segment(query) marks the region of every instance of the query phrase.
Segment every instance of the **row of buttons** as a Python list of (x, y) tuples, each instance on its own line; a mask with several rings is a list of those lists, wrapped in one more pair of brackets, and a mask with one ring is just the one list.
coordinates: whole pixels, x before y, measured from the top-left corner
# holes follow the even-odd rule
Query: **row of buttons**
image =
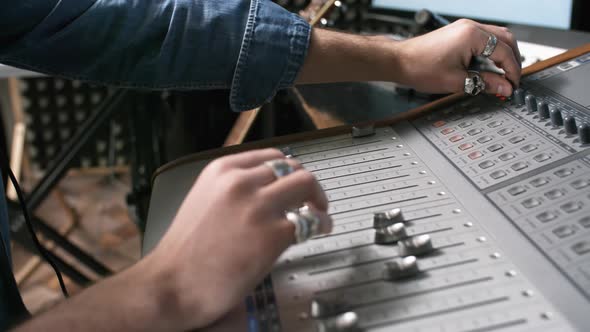
[[(590, 186), (590, 180), (579, 179), (570, 183), (571, 187), (577, 190), (579, 190)], [(523, 185), (518, 185), (508, 189), (508, 193), (512, 195), (512, 196), (516, 196), (526, 192), (527, 190)], [(550, 182), (545, 178), (538, 178), (529, 182), (535, 187), (539, 187), (544, 185)], [(560, 197), (549, 194), (552, 197), (547, 198), (553, 198)], [(554, 192), (553, 190), (548, 193)], [(547, 196), (547, 192), (545, 195)]]
[[(583, 208), (584, 204), (582, 202), (578, 201), (576, 202), (570, 202), (563, 204), (560, 206), (561, 210), (562, 210), (567, 213), (573, 213)], [(523, 207), (528, 208), (526, 209), (531, 209), (541, 205), (543, 202), (541, 199), (537, 198), (530, 198), (525, 200), (521, 203)]]
[[(552, 232), (559, 238), (565, 238), (573, 235), (577, 233), (580, 229), (575, 225), (563, 225), (555, 228)], [(580, 219), (579, 222), (580, 226), (587, 229), (590, 229), (590, 216)]]
[[(497, 134), (501, 136), (505, 136), (514, 132), (514, 130), (510, 128), (505, 128), (498, 131)], [(467, 134), (470, 136), (474, 136), (479, 134), (483, 132), (483, 129), (479, 128), (475, 128), (468, 131)], [(440, 131), (443, 135), (447, 135), (456, 131), (455, 130), (454, 128), (446, 128)], [(463, 139), (465, 137), (462, 135), (454, 135), (456, 136), (452, 136), (449, 140), (453, 142)], [(484, 143), (494, 138), (487, 136), (483, 136), (486, 137), (490, 137), (486, 141), (482, 142), (478, 140), (480, 143)], [(524, 139), (523, 137), (522, 140)]]

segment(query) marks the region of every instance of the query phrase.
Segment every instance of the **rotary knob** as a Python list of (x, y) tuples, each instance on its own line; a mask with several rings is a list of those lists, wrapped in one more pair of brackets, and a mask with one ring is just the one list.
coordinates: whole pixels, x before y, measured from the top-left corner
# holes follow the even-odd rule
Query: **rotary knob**
[(376, 229), (382, 229), (397, 223), (405, 223), (405, 219), (402, 212), (400, 208), (395, 208), (388, 211), (374, 213), (373, 222), (373, 227)]
[(357, 332), (361, 331), (359, 325), (359, 320), (358, 315), (354, 312), (347, 312), (334, 317), (323, 320), (317, 321), (317, 332)]
[(590, 144), (590, 125), (586, 123), (585, 123), (578, 126), (578, 133), (579, 139), (581, 144)]
[(517, 89), (515, 89), (513, 93), (513, 97), (514, 104), (519, 106), (525, 104), (525, 93), (523, 89), (519, 88)]
[(310, 307), (310, 314), (312, 318), (319, 319), (336, 316), (343, 313), (347, 311), (346, 307), (343, 303), (329, 302), (325, 300), (316, 298), (312, 300)]
[(550, 109), (550, 118), (552, 126), (556, 127), (564, 125), (563, 124), (563, 117), (560, 109), (554, 106), (551, 106)]
[(394, 261), (385, 263), (386, 267), (383, 273), (383, 278), (390, 281), (402, 279), (414, 276), (420, 273), (420, 270), (418, 266), (416, 256), (406, 256), (408, 257), (401, 258)]
[(431, 252), (435, 250), (432, 243), (430, 235), (420, 235), (398, 242), (399, 251), (399, 255), (403, 257), (408, 256), (418, 256), (426, 254)]
[(539, 101), (537, 107), (539, 114), (540, 119), (544, 120), (549, 118), (550, 117), (550, 113), (549, 106), (545, 101)]
[(408, 237), (407, 233), (407, 229), (403, 223), (395, 223), (395, 224), (382, 228), (376, 229), (374, 241), (377, 244), (390, 244), (395, 243), (399, 241)]
[(564, 119), (564, 125), (565, 133), (568, 135), (573, 135), (577, 134), (578, 130), (575, 118), (571, 116), (566, 116)]
[(530, 113), (536, 113), (537, 111), (537, 101), (535, 96), (531, 94), (530, 94), (525, 97), (525, 102), (527, 110)]

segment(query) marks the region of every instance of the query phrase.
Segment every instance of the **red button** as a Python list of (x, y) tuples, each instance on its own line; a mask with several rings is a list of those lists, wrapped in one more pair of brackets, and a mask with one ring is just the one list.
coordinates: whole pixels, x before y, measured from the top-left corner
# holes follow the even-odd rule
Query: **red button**
[(465, 138), (464, 137), (460, 135), (456, 135), (451, 137), (448, 139), (452, 142), (456, 142), (461, 140)]
[(446, 135), (455, 131), (455, 129), (453, 128), (446, 128), (444, 129), (440, 132), (444, 135)]
[(473, 145), (469, 143), (463, 143), (465, 144), (461, 144), (458, 148), (461, 150), (465, 150), (469, 149), (473, 147)]
[(444, 126), (446, 123), (445, 121), (441, 120), (437, 121), (432, 125), (437, 128)]
[(471, 159), (474, 160), (479, 158), (483, 156), (483, 154), (479, 151), (475, 151), (471, 153), (467, 156)]

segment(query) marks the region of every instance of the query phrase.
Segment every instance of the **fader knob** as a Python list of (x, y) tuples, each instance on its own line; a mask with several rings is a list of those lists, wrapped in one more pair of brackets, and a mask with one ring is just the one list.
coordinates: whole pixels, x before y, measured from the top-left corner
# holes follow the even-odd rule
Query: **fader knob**
[(312, 300), (310, 308), (310, 313), (311, 317), (317, 319), (330, 317), (338, 315), (347, 311), (346, 306), (341, 303), (329, 302), (322, 299), (316, 299), (318, 298)]
[(564, 125), (563, 124), (563, 119), (562, 115), (561, 110), (554, 106), (551, 106), (550, 109), (550, 116), (551, 124), (555, 127)]
[(564, 125), (565, 133), (568, 135), (575, 135), (578, 131), (578, 130), (575, 118), (570, 116), (566, 116), (564, 119)]
[(538, 108), (540, 118), (544, 120), (544, 119), (548, 119), (550, 116), (549, 105), (544, 101), (539, 101), (537, 106), (537, 110)]
[(578, 133), (581, 145), (582, 144), (590, 144), (590, 125), (586, 123), (585, 123), (578, 126)]
[(403, 257), (408, 256), (418, 256), (434, 251), (434, 248), (432, 244), (431, 237), (428, 235), (420, 235), (398, 242), (399, 250), (399, 255)]
[(354, 312), (346, 312), (338, 316), (318, 321), (317, 326), (317, 332), (356, 332), (360, 331), (358, 315)]
[(417, 260), (415, 256), (408, 256), (394, 261), (385, 263), (386, 267), (385, 271), (383, 273), (383, 278), (386, 280), (397, 280), (406, 278), (414, 276), (420, 273), (419, 266), (418, 268)]
[(375, 244), (388, 244), (395, 243), (403, 239), (407, 238), (407, 231), (405, 225), (402, 223), (398, 223), (382, 228), (376, 229), (375, 238)]
[(395, 208), (385, 212), (380, 212), (374, 213), (374, 219), (373, 227), (376, 229), (382, 229), (397, 223), (404, 223), (405, 219), (400, 208)]
[(515, 104), (517, 105), (521, 105), (525, 104), (525, 99), (524, 90), (520, 88), (516, 89), (515, 89), (513, 93), (513, 99)]
[(537, 111), (537, 101), (535, 96), (530, 94), (525, 97), (525, 99), (526, 107), (528, 112), (531, 113), (536, 113)]

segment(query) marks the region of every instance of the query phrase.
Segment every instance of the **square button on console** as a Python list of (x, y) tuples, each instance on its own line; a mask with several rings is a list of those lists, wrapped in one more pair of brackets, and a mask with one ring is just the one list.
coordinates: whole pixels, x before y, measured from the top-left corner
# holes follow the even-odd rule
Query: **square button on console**
[(466, 128), (472, 125), (474, 123), (467, 121), (465, 122), (463, 122), (458, 125), (461, 128)]
[(557, 212), (556, 212), (549, 211), (538, 214), (536, 217), (540, 222), (545, 223), (546, 223), (555, 219), (559, 216)]
[(529, 182), (535, 187), (540, 187), (548, 183), (549, 181), (545, 178), (537, 178)]
[(442, 120), (438, 120), (440, 121), (437, 121), (433, 123), (433, 127), (438, 128), (443, 126), (447, 123), (446, 122)]
[(530, 209), (538, 206), (542, 204), (542, 203), (539, 199), (535, 198), (529, 198), (522, 202), (522, 204), (525, 208)]
[(450, 134), (451, 133), (455, 131), (455, 129), (453, 128), (446, 128), (442, 130), (441, 129), (441, 133), (444, 135)]
[(494, 138), (490, 136), (483, 136), (478, 139), (477, 138), (477, 142), (482, 143), (482, 144), (490, 141)]
[(560, 208), (567, 213), (572, 213), (582, 209), (583, 205), (581, 202), (568, 202), (568, 203), (561, 205)]
[(500, 144), (495, 144), (493, 145), (492, 145), (487, 148), (490, 152), (494, 152), (499, 150), (503, 148), (504, 147)]
[(524, 169), (528, 167), (528, 166), (529, 165), (524, 162), (520, 162), (513, 164), (511, 167), (514, 171), (518, 171)]
[(526, 192), (527, 191), (525, 187), (523, 186), (515, 186), (509, 189), (508, 188), (508, 193), (513, 196), (516, 196)]
[(483, 130), (480, 128), (474, 128), (476, 129), (472, 129), (467, 132), (468, 135), (473, 136), (478, 134), (482, 132)]
[(464, 139), (465, 138), (461, 135), (456, 135), (451, 137), (450, 136), (449, 141), (453, 142), (456, 142)]
[(590, 253), (590, 241), (588, 240), (584, 240), (575, 244), (571, 247), (574, 252), (578, 255), (584, 255)]
[(473, 152), (468, 154), (468, 157), (473, 160), (477, 159), (483, 156), (483, 154), (479, 151), (475, 151)]
[(490, 128), (495, 128), (501, 126), (503, 123), (503, 121), (492, 121), (494, 122), (490, 122), (487, 126)]
[(590, 228), (590, 216), (586, 216), (579, 220), (579, 224), (584, 228)]
[(491, 167), (495, 165), (496, 164), (492, 161), (487, 160), (480, 163), (479, 166), (482, 169), (486, 169)]
[(570, 184), (574, 189), (579, 190), (587, 187), (590, 186), (590, 180), (589, 180), (580, 179), (575, 181)]
[(478, 120), (483, 121), (490, 119), (493, 116), (489, 113), (485, 113), (477, 117)]
[(564, 226), (560, 226), (554, 229), (553, 232), (557, 237), (561, 238), (565, 238), (575, 234), (577, 229), (570, 225), (562, 225)]
[(542, 162), (551, 159), (551, 156), (547, 154), (543, 153), (541, 154), (539, 154), (532, 158), (536, 161), (539, 162)]
[(521, 136), (516, 136), (509, 139), (509, 143), (516, 144), (525, 140), (525, 138)]
[(545, 196), (546, 197), (553, 200), (563, 196), (564, 195), (565, 195), (564, 191), (563, 191), (559, 189), (554, 189), (549, 191), (544, 194)]
[[(524, 152), (528, 152), (526, 153), (533, 151), (537, 149), (537, 146), (530, 144), (528, 145), (526, 145), (520, 149)], [(515, 142), (510, 141), (513, 143)]]
[(573, 172), (571, 169), (561, 169), (556, 171), (555, 170), (554, 174), (559, 177), (562, 178), (566, 177), (574, 173)]
[(515, 155), (512, 153), (505, 153), (501, 155), (498, 158), (503, 161), (511, 160), (511, 159), (515, 158)]
[(470, 143), (463, 143), (465, 144), (461, 144), (458, 148), (463, 151), (464, 150), (466, 150), (471, 148), (474, 146)]
[(491, 178), (494, 179), (498, 179), (503, 177), (507, 175), (507, 173), (506, 172), (502, 170), (497, 170), (499, 171), (492, 172), (490, 175)]
[(509, 128), (505, 128), (498, 131), (498, 133), (499, 135), (504, 136), (509, 134), (513, 132), (513, 130)]

